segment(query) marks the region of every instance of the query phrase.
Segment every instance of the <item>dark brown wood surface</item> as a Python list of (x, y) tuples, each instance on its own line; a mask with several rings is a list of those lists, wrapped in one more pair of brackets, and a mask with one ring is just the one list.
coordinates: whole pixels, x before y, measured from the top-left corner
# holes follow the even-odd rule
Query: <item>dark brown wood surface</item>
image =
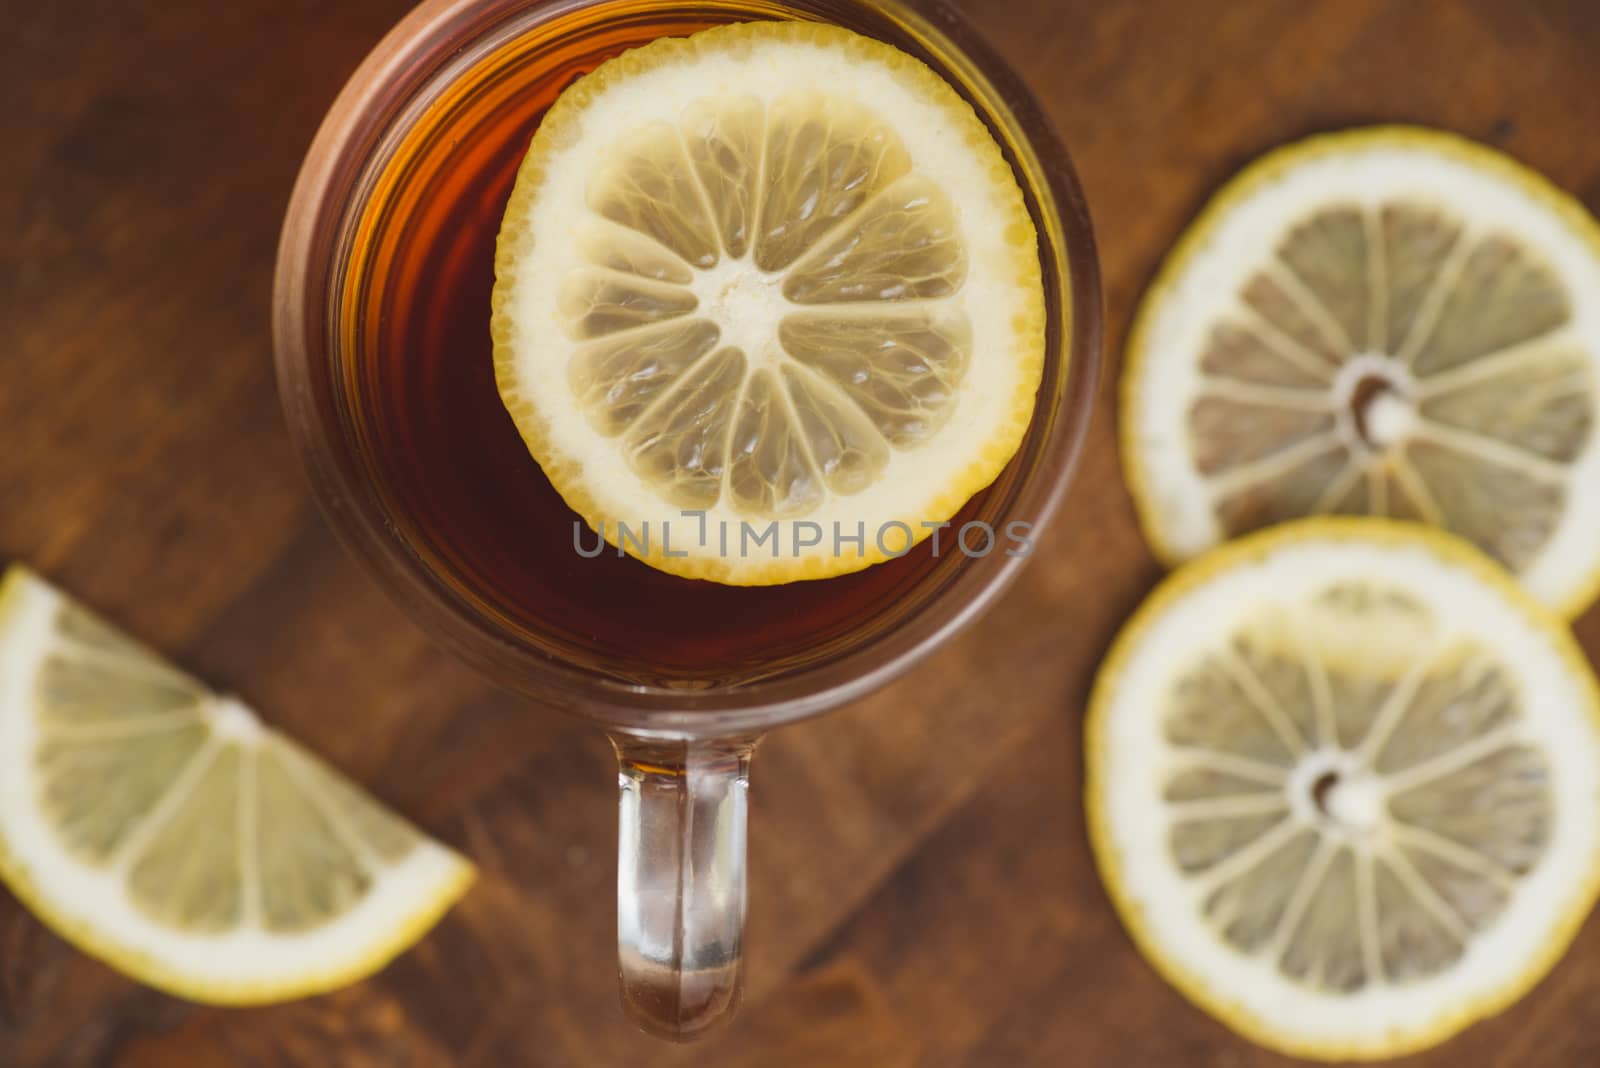
[[(345, 76), (406, 6), (405, 0), (4, 0), (0, 31), (0, 558), (24, 559), (217, 684), (232, 690), (483, 866), (483, 882), (431, 937), (377, 978), (330, 997), (258, 1011), (201, 1010), (139, 988), (72, 950), (0, 893), (0, 1067), (277, 1068), (815, 1065), (837, 1067), (1283, 1064), (1193, 1009), (1133, 952), (1093, 874), (1081, 814), (1080, 720), (1094, 669), (1116, 628), (1160, 574), (1137, 534), (1115, 454), (1111, 390), (1103, 391), (1078, 482), (1022, 584), (934, 661), (871, 700), (772, 735), (756, 758), (747, 1008), (731, 1030), (694, 1048), (663, 1046), (632, 1030), (616, 1008), (613, 935), (614, 767), (600, 734), (497, 693), (432, 645), (340, 551), (312, 505), (282, 426), (272, 377), (267, 308), (277, 229), (301, 154)], [(1374, 121), (1430, 122), (1502, 146), (1600, 207), (1600, 4), (1345, 0), (968, 0), (968, 9), (1042, 96), (1078, 162), (1098, 230), (1106, 294), (1109, 381), (1133, 302), (1185, 220), (1229, 173), (1266, 148), (1312, 131)], [(1600, 1062), (1600, 922), (1591, 922), (1553, 975), (1510, 1012), (1411, 1064), (1572, 1067)], [(1600, 650), (1600, 613), (1578, 624), (1589, 650)]]

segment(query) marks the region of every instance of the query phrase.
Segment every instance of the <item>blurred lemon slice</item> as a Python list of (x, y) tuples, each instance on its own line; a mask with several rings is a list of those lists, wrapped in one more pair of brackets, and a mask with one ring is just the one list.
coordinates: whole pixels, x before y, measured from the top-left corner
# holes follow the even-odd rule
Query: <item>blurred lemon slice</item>
[(0, 582), (0, 875), (22, 902), (70, 942), (147, 984), (202, 1003), (260, 1003), (322, 992), (369, 975), (422, 936), (465, 891), (474, 876), (470, 863), (400, 820), (312, 755), (263, 725), (240, 703), (214, 694), (15, 565)]
[[(683, 39), (662, 39), (604, 64), (565, 92), (538, 127), (506, 212), (498, 246), (493, 326), (498, 387), (529, 448), (566, 501), (614, 544), (666, 572), (736, 584), (769, 584), (854, 571), (911, 547), (995, 477), (1017, 449), (1030, 419), (1044, 358), (1043, 295), (1035, 232), (1013, 173), (972, 107), (924, 65), (888, 46), (828, 25), (763, 22), (714, 28)], [(751, 548), (741, 535), (746, 526), (776, 539)]]
[(1095, 855), (1117, 909), (1151, 963), (1195, 1002), (1264, 1046), (1320, 1059), (1391, 1057), (1433, 1044), (1518, 999), (1550, 968), (1572, 939), (1600, 889), (1600, 697), (1592, 672), (1564, 627), (1470, 545), (1426, 527), (1381, 519), (1304, 520), (1224, 546), (1175, 574), (1147, 601), (1117, 640), (1097, 679), (1089, 721), (1087, 802)]
[(1146, 296), (1128, 343), (1122, 414), (1123, 453), (1147, 535), (1159, 553), (1175, 563), (1238, 533), (1312, 513), (1367, 514), (1428, 522), (1465, 537), (1508, 566), (1540, 600), (1576, 615), (1600, 589), (1600, 451), (1594, 427), (1600, 387), (1600, 230), (1582, 206), (1527, 169), (1499, 153), (1449, 135), (1410, 128), (1375, 128), (1318, 137), (1271, 153), (1229, 183), (1184, 236)]

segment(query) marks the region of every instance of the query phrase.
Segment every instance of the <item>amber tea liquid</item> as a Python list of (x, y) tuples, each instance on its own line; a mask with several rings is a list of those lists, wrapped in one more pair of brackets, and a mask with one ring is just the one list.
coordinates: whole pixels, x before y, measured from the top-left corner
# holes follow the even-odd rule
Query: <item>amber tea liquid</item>
[[(658, 5), (616, 0), (549, 17), (531, 28), (512, 28), (490, 58), (451, 74), (450, 88), (405, 137), (371, 164), (364, 178), (372, 190), (357, 221), (338, 312), (349, 363), (340, 369), (348, 427), (390, 514), (391, 530), (443, 580), (508, 626), (546, 634), (643, 682), (718, 682), (821, 653), (837, 642), (861, 639), (864, 623), (882, 615), (884, 627), (894, 626), (893, 609), (909, 591), (949, 574), (961, 561), (948, 545), (936, 560), (927, 541), (905, 557), (848, 576), (776, 587), (737, 588), (669, 576), (607, 548), (598, 558), (584, 558), (574, 549), (574, 514), (554, 491), (501, 406), (493, 375), (489, 325), (495, 239), (520, 161), (543, 113), (570, 82), (615, 54), (661, 36), (682, 35), (722, 22), (782, 14), (772, 3)], [(594, 547), (595, 535), (584, 528), (583, 545)]]

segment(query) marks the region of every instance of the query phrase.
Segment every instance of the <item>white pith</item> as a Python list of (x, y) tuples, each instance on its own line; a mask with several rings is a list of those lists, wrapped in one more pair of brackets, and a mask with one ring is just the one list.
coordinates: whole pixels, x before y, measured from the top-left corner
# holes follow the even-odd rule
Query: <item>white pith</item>
[[(1330, 407), (1336, 413), (1337, 425), (1343, 443), (1353, 452), (1375, 452), (1404, 440), (1414, 424), (1417, 412), (1415, 403), (1416, 381), (1408, 368), (1385, 354), (1364, 352), (1355, 356), (1340, 367), (1330, 388)], [(1357, 388), (1364, 380), (1375, 379), (1385, 382), (1388, 388), (1371, 399), (1362, 413), (1366, 433), (1357, 424)]]
[(763, 367), (776, 368), (784, 357), (778, 339), (778, 325), (795, 307), (783, 296), (782, 285), (786, 273), (761, 271), (747, 254), (736, 259), (725, 258), (710, 269), (693, 271), (694, 277), (689, 287), (699, 302), (697, 314), (714, 322), (722, 333), (718, 345), (731, 345), (743, 351), (751, 370)]

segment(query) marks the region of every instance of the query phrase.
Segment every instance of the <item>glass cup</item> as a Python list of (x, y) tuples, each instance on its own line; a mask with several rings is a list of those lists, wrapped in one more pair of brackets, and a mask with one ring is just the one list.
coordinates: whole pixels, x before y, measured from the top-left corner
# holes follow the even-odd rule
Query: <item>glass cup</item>
[(317, 498), (338, 536), (412, 617), (439, 641), (500, 683), (537, 702), (587, 717), (609, 733), (619, 759), (618, 943), (622, 1001), (645, 1029), (674, 1040), (692, 1038), (731, 1014), (740, 998), (748, 776), (751, 753), (763, 731), (856, 700), (905, 671), (987, 608), (1026, 562), (997, 551), (978, 558), (950, 553), (905, 590), (818, 646), (707, 679), (653, 676), (648, 665), (627, 665), (534, 622), (513, 625), (436, 558), (406, 539), (407, 522), (365, 454), (351, 393), (349, 317), (364, 313), (349, 265), (372, 236), (369, 209), (384, 192), (397, 146), (466, 95), (483, 103), (463, 121), (488, 121), (505, 86), (536, 76), (569, 36), (635, 20), (731, 21), (764, 18), (822, 19), (876, 37), (922, 59), (971, 102), (1011, 161), (1037, 229), (1047, 304), (1047, 361), (1030, 428), (1017, 456), (966, 513), (1001, 531), (1014, 520), (1031, 523), (1036, 534), (1057, 508), (1075, 465), (1090, 414), (1100, 357), (1100, 283), (1087, 211), (1066, 153), (1025, 85), (944, 0), (426, 0), (390, 32), (352, 76), (317, 133), (293, 191), (278, 253), (273, 315), (278, 378), (287, 420)]

